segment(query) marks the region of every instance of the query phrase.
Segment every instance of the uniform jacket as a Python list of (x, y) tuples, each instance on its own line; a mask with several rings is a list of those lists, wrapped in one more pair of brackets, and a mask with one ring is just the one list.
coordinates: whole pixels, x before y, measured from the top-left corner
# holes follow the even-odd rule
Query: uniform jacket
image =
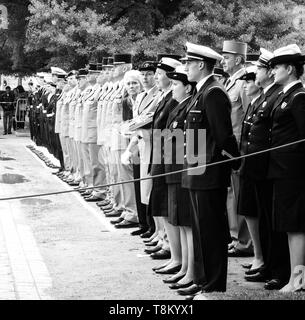
[[(279, 146), (302, 139), (305, 139), (305, 90), (301, 82), (291, 87), (286, 93), (279, 96), (275, 104), (271, 114), (272, 119), (271, 142), (271, 147)], [(269, 177), (274, 179), (305, 178), (305, 142), (275, 150), (270, 152)]]
[[(166, 137), (164, 157), (165, 167), (165, 172), (167, 173), (184, 169), (183, 168), (183, 162), (185, 151), (184, 143), (185, 141), (183, 131), (184, 127), (184, 123), (186, 112), (186, 108), (190, 101), (191, 97), (189, 97), (180, 103), (171, 111), (167, 120), (166, 127), (171, 133), (175, 132), (177, 129), (177, 134), (183, 136), (178, 136), (178, 142), (175, 136), (170, 134)], [(173, 183), (181, 183), (182, 172), (177, 174), (166, 176), (166, 183), (170, 184)], [(173, 152), (169, 153), (167, 150), (168, 147)]]
[(171, 91), (165, 95), (162, 100), (158, 104), (153, 116), (152, 128), (151, 143), (152, 147), (150, 159), (150, 164), (149, 171), (151, 175), (155, 175), (165, 173), (164, 158), (164, 136), (160, 132), (166, 128), (167, 120), (171, 111), (177, 106), (178, 102), (172, 98), (172, 93)]
[[(194, 134), (195, 139), (194, 155), (198, 157), (198, 145), (196, 140), (198, 129), (204, 129), (206, 133), (205, 152), (205, 161), (207, 164), (227, 159), (222, 153), (223, 150), (233, 156), (239, 155), (237, 142), (232, 129), (232, 124), (230, 115), (231, 107), (230, 99), (220, 84), (211, 76), (206, 81), (197, 93), (192, 99), (187, 107), (184, 130), (190, 129)], [(221, 188), (229, 186), (230, 182), (231, 165), (236, 169), (239, 167), (239, 163), (235, 161), (229, 164), (225, 164), (206, 167), (204, 172), (200, 171), (186, 172), (182, 173), (182, 186), (189, 189), (205, 190)], [(198, 164), (189, 164), (187, 160), (189, 156), (191, 146), (187, 144), (186, 151), (184, 168), (198, 167)]]
[(98, 89), (99, 91), (99, 86), (96, 85), (92, 87), (91, 86), (90, 90), (87, 95), (84, 95), (82, 99), (83, 104), (82, 119), (82, 142), (85, 143), (97, 143), (97, 102), (95, 98), (95, 94)]
[(233, 75), (229, 83), (227, 82), (226, 86), (226, 90), (230, 98), (231, 104), (231, 117), (233, 132), (236, 137), (238, 142), (240, 141), (241, 128), (243, 119), (248, 106), (251, 100), (247, 97), (243, 87), (244, 85), (244, 80), (238, 80), (245, 72), (245, 68), (242, 68)]
[[(249, 105), (248, 109), (243, 121), (240, 147), (240, 151), (242, 155), (253, 153), (259, 151), (268, 149), (270, 146), (271, 114), (275, 101), (278, 97), (279, 93), (281, 90), (281, 85), (273, 84), (266, 93), (262, 92), (259, 98), (255, 101), (253, 106)], [(267, 177), (269, 161), (269, 153), (264, 153), (251, 157), (243, 158), (240, 174), (251, 178), (257, 180), (265, 179)]]

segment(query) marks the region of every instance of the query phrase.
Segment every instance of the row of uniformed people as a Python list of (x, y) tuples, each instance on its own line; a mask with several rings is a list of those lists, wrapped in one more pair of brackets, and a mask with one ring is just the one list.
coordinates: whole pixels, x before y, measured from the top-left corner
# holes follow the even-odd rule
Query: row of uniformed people
[[(132, 67), (123, 56), (117, 55), (116, 67), (111, 67), (99, 77), (100, 91), (92, 90), (95, 84), (91, 79), (91, 86), (79, 80), (79, 101), (83, 111), (93, 107), (91, 132), (96, 132), (96, 140), (89, 142), (80, 138), (80, 146), (76, 147), (81, 160), (71, 162), (69, 170), (74, 174), (79, 171), (81, 184), (95, 187), (106, 182), (122, 180), (122, 171), (131, 173), (128, 177), (145, 177), (174, 170), (180, 166), (166, 167), (164, 161), (160, 163), (153, 159), (160, 159), (160, 149), (154, 144), (161, 138), (155, 135), (161, 131), (151, 129), (179, 128), (197, 130), (206, 129), (206, 147), (207, 163), (226, 159), (225, 154), (238, 155), (236, 137), (243, 153), (254, 152), (244, 147), (255, 143), (250, 138), (256, 135), (246, 127), (255, 128), (255, 121), (265, 119), (264, 110), (271, 95), (270, 110), (285, 110), (281, 120), (289, 122), (289, 134), (282, 137), (275, 144), (303, 136), (301, 125), (304, 120), (302, 112), (303, 87), (297, 80), (302, 73), (304, 57), (296, 46), (285, 47), (270, 58), (263, 50), (259, 62), (265, 60), (265, 65), (257, 66), (269, 75), (272, 69), (276, 76), (275, 82), (281, 85), (287, 84), (288, 88), (282, 98), (292, 99), (287, 102), (275, 102), (277, 93), (274, 89), (272, 76), (264, 85), (262, 80), (257, 86), (265, 89), (255, 92), (260, 96), (252, 96), (250, 83), (254, 73), (243, 67), (246, 61), (245, 43), (225, 42), (222, 56), (207, 47), (187, 43), (186, 65), (183, 72), (176, 56), (167, 55), (156, 63), (146, 62), (140, 67), (143, 92), (129, 100), (135, 119), (128, 123), (130, 130), (136, 128), (128, 146), (117, 148), (113, 146), (112, 138), (121, 140), (127, 122), (123, 123), (122, 110), (117, 113), (113, 111), (126, 103), (122, 82), (123, 74)], [(227, 243), (230, 238), (227, 215), (227, 188), (232, 180), (233, 196), (239, 197), (238, 210), (245, 217), (254, 244), (255, 256), (247, 280), (256, 281), (260, 276), (264, 280), (272, 280), (266, 288), (278, 289), (290, 281), (283, 291), (293, 291), (293, 268), (297, 262), (304, 265), (304, 217), (299, 210), (305, 197), (296, 195), (296, 188), (304, 189), (304, 181), (301, 167), (297, 167), (304, 154), (303, 146), (293, 148), (295, 155), (290, 157), (279, 152), (273, 154), (274, 160), (262, 158), (267, 164), (260, 166), (262, 171), (252, 164), (251, 169), (245, 169), (246, 160), (240, 172), (234, 172), (235, 178), (230, 179), (231, 170), (229, 165), (209, 167), (194, 174), (183, 173), (180, 177), (141, 181), (130, 194), (134, 194), (138, 201), (132, 200), (135, 220), (125, 219), (126, 212), (113, 222), (118, 226), (134, 226), (137, 218), (141, 227), (132, 234), (141, 234), (149, 245), (158, 245), (146, 251), (156, 258), (168, 258), (170, 249), (171, 259), (155, 270), (159, 273), (178, 273), (166, 280), (181, 294), (193, 294), (199, 291), (224, 291), (226, 287)], [(93, 201), (103, 200), (97, 203), (108, 216), (117, 216), (119, 211), (124, 213), (124, 191), (120, 187), (112, 189), (113, 199), (105, 196), (106, 190), (96, 189), (86, 200)], [(274, 123), (275, 112), (267, 114), (265, 124), (258, 130), (262, 136), (263, 144), (258, 140), (256, 148), (264, 149), (278, 139), (276, 132), (274, 137), (272, 127), (283, 130), (280, 125)], [(225, 84), (228, 95), (211, 73), (217, 61), (223, 61), (224, 70), (231, 76)], [(71, 112), (71, 104), (76, 90), (70, 82), (75, 77), (71, 74), (68, 78), (69, 84), (59, 102)], [(276, 189), (267, 188), (265, 183), (256, 182), (257, 174), (254, 179), (251, 171), (258, 169), (266, 181), (266, 167), (273, 169), (277, 172), (268, 183)], [(85, 144), (99, 145), (97, 169), (103, 180), (95, 185), (89, 178), (94, 176), (93, 170), (96, 152), (90, 155), (90, 147)], [(64, 133), (64, 124), (59, 134), (67, 140), (66, 156), (73, 160), (73, 139), (79, 139), (72, 133)], [(237, 253), (242, 242), (237, 228), (236, 240), (229, 246), (230, 253)], [(286, 257), (273, 257), (276, 253), (274, 243), (276, 238), (282, 238), (282, 252)], [(73, 111), (71, 117), (62, 112), (61, 123), (74, 124)], [(288, 232), (291, 267), (287, 269), (287, 239), (282, 235)], [(285, 175), (278, 166), (293, 167), (295, 163), (298, 170), (289, 169), (291, 174)], [(132, 170), (130, 158), (140, 155), (140, 169), (135, 163)], [(259, 102), (262, 109), (258, 117), (250, 110), (257, 110), (252, 106)], [(285, 278), (275, 274), (277, 269), (285, 269)], [(298, 95), (295, 114), (294, 107), (294, 94), (295, 85)], [(293, 210), (291, 218), (280, 208), (279, 203), (288, 211)], [(286, 197), (284, 184), (288, 182), (291, 187)], [(273, 203), (265, 196), (275, 191)], [(286, 206), (293, 200), (297, 202), (296, 208)], [(81, 161), (87, 169), (81, 173)], [(301, 179), (296, 179), (295, 171), (299, 171)], [(298, 116), (296, 126), (291, 117)], [(161, 160), (168, 156), (161, 151)], [(193, 167), (185, 161), (184, 168)], [(290, 102), (293, 108), (285, 108)], [(265, 193), (260, 184), (268, 189)], [(256, 208), (263, 202), (263, 208)], [(144, 124), (152, 120), (152, 125)], [(288, 71), (282, 70), (282, 64)], [(249, 237), (245, 244), (249, 246)]]

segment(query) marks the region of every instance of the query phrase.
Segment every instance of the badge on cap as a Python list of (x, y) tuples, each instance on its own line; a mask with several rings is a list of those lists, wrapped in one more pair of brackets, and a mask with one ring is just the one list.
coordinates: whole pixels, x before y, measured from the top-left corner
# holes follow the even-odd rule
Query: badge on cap
[(174, 129), (177, 128), (178, 122), (176, 121), (173, 122), (173, 127)]
[(281, 106), (281, 109), (284, 109), (287, 105), (286, 101), (285, 103), (284, 101)]

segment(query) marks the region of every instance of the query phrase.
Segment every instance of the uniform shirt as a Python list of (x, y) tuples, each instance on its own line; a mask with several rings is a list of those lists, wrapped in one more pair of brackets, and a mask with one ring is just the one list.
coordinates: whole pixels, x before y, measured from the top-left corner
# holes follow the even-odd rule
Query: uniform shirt
[(248, 107), (250, 100), (247, 96), (244, 89), (244, 80), (239, 80), (240, 77), (246, 73), (245, 68), (242, 68), (229, 78), (226, 84), (225, 88), (229, 95), (232, 107), (231, 110), (231, 117), (233, 132), (236, 137), (238, 142), (240, 141), (242, 122)]

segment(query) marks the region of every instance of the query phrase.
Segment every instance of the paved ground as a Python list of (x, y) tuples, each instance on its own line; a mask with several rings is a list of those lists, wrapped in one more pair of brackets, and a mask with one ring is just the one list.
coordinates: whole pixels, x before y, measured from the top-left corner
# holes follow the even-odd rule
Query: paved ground
[[(87, 204), (77, 192), (60, 195), (8, 201), (0, 201), (0, 299), (93, 299), (154, 300), (159, 299), (170, 300), (183, 300), (183, 297), (177, 295), (162, 282), (163, 276), (154, 274), (151, 269), (157, 263), (143, 253), (144, 245), (140, 238), (130, 236), (130, 230), (115, 230), (94, 204)], [(53, 171), (47, 167), (25, 146), (31, 143), (28, 137), (0, 136), (0, 198), (72, 189), (51, 173)], [(243, 282), (243, 271), (239, 263), (249, 261), (250, 259), (229, 259), (228, 290), (227, 294), (212, 294), (209, 299), (251, 299), (256, 298), (271, 299), (276, 297), (271, 293), (265, 293), (261, 288), (263, 284), (251, 284)]]

